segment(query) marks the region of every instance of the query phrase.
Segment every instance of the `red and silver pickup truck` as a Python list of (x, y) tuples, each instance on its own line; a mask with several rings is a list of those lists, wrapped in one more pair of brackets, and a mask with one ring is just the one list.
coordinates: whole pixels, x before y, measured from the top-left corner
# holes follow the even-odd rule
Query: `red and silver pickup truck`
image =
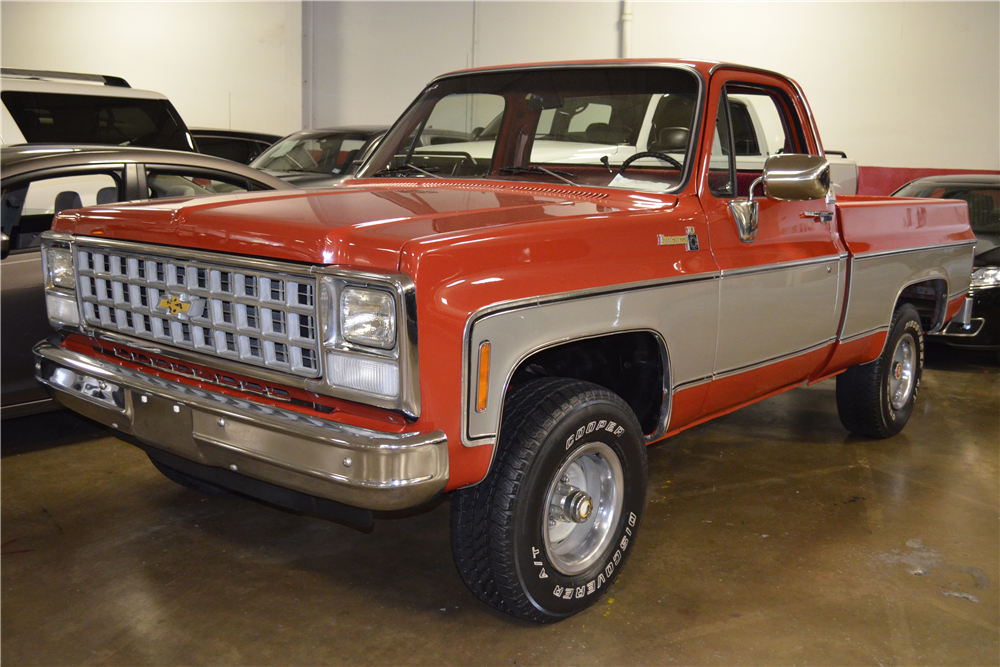
[[(938, 331), (964, 310), (975, 243), (964, 202), (834, 195), (820, 137), (801, 89), (782, 75), (745, 67), (696, 61), (616, 61), (533, 65), (465, 71), (438, 77), (425, 88), (349, 184), (336, 190), (246, 194), (98, 207), (61, 214), (44, 240), (48, 314), (59, 335), (36, 346), (38, 377), (64, 405), (111, 427), (119, 437), (140, 446), (167, 477), (200, 490), (230, 489), (299, 510), (370, 524), (373, 511), (415, 507), (450, 492), (452, 550), (461, 577), (480, 600), (518, 617), (547, 623), (584, 610), (609, 590), (633, 548), (646, 502), (646, 445), (788, 389), (837, 376), (837, 408), (847, 430), (875, 438), (895, 435), (911, 416), (921, 376), (924, 333)], [(769, 151), (765, 162), (747, 139), (748, 106)]]

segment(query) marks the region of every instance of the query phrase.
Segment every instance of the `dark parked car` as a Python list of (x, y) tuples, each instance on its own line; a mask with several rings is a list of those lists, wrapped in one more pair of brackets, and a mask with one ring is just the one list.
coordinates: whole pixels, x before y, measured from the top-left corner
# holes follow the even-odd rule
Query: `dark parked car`
[(304, 130), (294, 133), (280, 140), (252, 162), (250, 166), (263, 170), (301, 188), (319, 188), (337, 185), (356, 171), (360, 163), (377, 143), (388, 128), (384, 126), (358, 126)]
[(977, 240), (970, 292), (973, 302), (970, 325), (964, 325), (954, 322), (938, 335), (932, 336), (930, 340), (954, 346), (991, 351), (995, 353), (1000, 364), (1000, 174), (966, 174), (920, 178), (909, 183), (892, 194), (901, 197), (926, 197), (965, 200), (969, 207), (969, 219)]
[(261, 133), (203, 128), (190, 128), (190, 133), (195, 141), (198, 152), (233, 161), (243, 164), (248, 164), (266, 150), (273, 144), (281, 139), (280, 135)]
[(39, 243), (41, 233), (50, 228), (54, 215), (64, 210), (123, 201), (255, 190), (293, 189), (285, 182), (254, 169), (225, 160), (193, 153), (131, 147), (53, 145), (25, 145), (0, 148), (0, 177), (2, 181), (2, 263), (0, 313), (3, 345), (0, 414), (3, 418), (41, 411), (54, 406), (41, 386), (35, 380), (31, 346), (52, 334), (46, 313)]

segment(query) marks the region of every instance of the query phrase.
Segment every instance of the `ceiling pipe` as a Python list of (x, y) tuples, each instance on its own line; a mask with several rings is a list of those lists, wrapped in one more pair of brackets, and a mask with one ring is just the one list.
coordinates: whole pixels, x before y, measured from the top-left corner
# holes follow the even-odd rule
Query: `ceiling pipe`
[(620, 58), (631, 58), (631, 31), (633, 18), (632, 9), (632, 0), (622, 0)]

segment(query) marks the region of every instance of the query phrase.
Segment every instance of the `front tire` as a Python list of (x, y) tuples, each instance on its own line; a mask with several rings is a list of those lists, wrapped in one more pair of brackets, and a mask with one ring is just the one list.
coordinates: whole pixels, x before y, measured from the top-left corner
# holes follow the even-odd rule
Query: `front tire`
[(837, 377), (836, 393), (839, 417), (844, 427), (853, 433), (879, 439), (893, 436), (902, 430), (912, 413), (921, 377), (924, 355), (924, 341), (919, 314), (913, 305), (904, 304), (895, 311), (885, 346), (879, 358), (867, 364), (852, 367)]
[(517, 617), (537, 622), (554, 622), (584, 610), (603, 596), (616, 579), (631, 552), (642, 516), (646, 489), (646, 451), (641, 429), (632, 410), (619, 396), (600, 386), (576, 380), (548, 378), (531, 382), (513, 391), (505, 404), (497, 456), (490, 474), (480, 485), (456, 492), (452, 500), (452, 545), (456, 564), (466, 584), (482, 601)]

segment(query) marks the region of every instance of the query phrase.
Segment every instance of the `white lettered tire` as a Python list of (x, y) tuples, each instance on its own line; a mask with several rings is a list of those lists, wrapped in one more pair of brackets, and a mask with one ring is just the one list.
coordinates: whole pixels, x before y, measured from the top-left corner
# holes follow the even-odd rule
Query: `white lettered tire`
[(600, 599), (612, 585), (632, 551), (642, 515), (646, 490), (646, 451), (641, 429), (631, 409), (620, 397), (601, 386), (560, 377), (533, 381), (515, 390), (506, 402), (497, 457), (489, 477), (479, 486), (457, 492), (452, 500), (452, 544), (456, 563), (464, 581), (481, 600), (512, 615), (537, 622), (553, 622), (582, 611)]

